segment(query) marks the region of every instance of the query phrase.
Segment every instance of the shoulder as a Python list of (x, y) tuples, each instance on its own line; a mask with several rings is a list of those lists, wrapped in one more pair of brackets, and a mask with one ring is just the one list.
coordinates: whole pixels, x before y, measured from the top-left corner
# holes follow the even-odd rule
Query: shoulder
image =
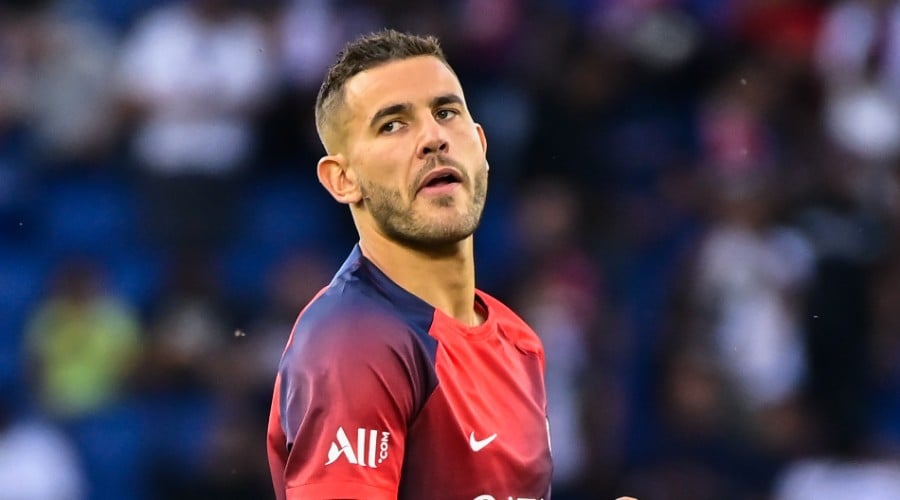
[(424, 328), (370, 288), (353, 283), (337, 285), (333, 284), (321, 292), (301, 313), (293, 329), (290, 340), (284, 354), (282, 364), (300, 362), (306, 365), (326, 365), (340, 359), (345, 361), (360, 360), (369, 364), (381, 358), (419, 356), (427, 347), (418, 331)]
[(388, 407), (398, 409), (405, 418), (418, 410), (437, 383), (434, 365), (437, 344), (421, 328), (398, 308), (366, 287), (332, 285), (317, 296), (298, 318), (278, 368), (278, 387), (284, 403), (281, 413), (286, 422), (297, 422), (313, 408), (325, 405), (352, 414), (366, 414), (374, 408)]

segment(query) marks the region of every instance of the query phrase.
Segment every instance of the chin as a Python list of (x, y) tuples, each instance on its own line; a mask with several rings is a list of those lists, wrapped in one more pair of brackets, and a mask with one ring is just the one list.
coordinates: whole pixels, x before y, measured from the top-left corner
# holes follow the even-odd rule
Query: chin
[(455, 250), (457, 244), (469, 238), (474, 232), (473, 224), (464, 217), (455, 217), (451, 221), (447, 216), (420, 222), (414, 230), (407, 232), (394, 234), (395, 239), (408, 246), (422, 250), (434, 251), (443, 249), (450, 250)]

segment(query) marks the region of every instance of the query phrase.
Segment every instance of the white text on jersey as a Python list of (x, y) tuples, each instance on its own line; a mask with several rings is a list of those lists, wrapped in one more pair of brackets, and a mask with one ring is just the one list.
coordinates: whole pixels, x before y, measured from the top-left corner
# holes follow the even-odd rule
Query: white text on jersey
[(342, 427), (339, 427), (336, 434), (336, 442), (332, 442), (328, 455), (328, 460), (325, 465), (333, 464), (343, 454), (350, 464), (374, 468), (388, 458), (390, 432), (380, 431), (381, 436), (379, 440), (379, 431), (362, 428), (357, 429), (357, 437), (355, 450)]

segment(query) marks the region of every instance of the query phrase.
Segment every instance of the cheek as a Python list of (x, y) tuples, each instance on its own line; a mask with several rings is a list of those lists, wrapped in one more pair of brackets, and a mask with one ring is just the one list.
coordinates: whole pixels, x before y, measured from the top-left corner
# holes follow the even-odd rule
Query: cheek
[(477, 130), (474, 126), (466, 126), (460, 135), (461, 142), (465, 149), (465, 154), (470, 155), (474, 157), (483, 156), (484, 152), (484, 148), (481, 141), (481, 138)]
[(376, 183), (380, 185), (387, 185), (392, 175), (392, 167), (393, 163), (386, 157), (385, 152), (379, 150), (373, 147), (358, 148), (354, 153), (354, 159), (353, 163), (359, 177), (370, 183)]
[(357, 175), (365, 195), (370, 196), (373, 192), (390, 193), (392, 197), (404, 200), (408, 199), (408, 193), (411, 181), (405, 177), (393, 166), (397, 164), (389, 161), (385, 158), (379, 158), (378, 161), (367, 161), (363, 167), (357, 169)]

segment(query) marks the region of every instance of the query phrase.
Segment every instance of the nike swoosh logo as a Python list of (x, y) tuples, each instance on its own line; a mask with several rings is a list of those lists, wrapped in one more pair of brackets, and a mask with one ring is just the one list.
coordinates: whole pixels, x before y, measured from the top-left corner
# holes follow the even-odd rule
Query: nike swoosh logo
[(470, 446), (473, 451), (477, 452), (481, 450), (491, 443), (497, 436), (496, 432), (489, 437), (479, 440), (475, 438), (474, 432), (472, 432), (469, 437), (469, 442)]

